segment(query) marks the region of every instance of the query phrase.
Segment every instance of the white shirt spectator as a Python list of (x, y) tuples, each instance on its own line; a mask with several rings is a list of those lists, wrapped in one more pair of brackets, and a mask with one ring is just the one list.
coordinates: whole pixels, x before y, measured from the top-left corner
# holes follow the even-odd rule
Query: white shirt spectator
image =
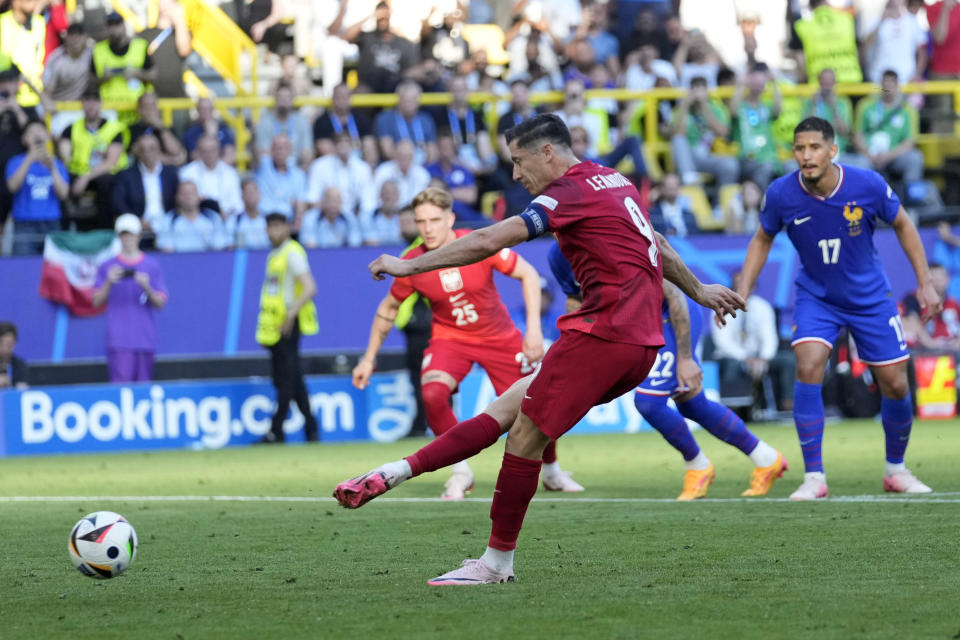
[(153, 172), (140, 162), (139, 166), (141, 174), (145, 198), (145, 206), (143, 218), (152, 227), (156, 230), (157, 225), (162, 225), (162, 219), (165, 214), (162, 197), (161, 178), (162, 164), (158, 163)]
[(652, 60), (650, 73), (646, 71), (638, 64), (632, 65), (626, 70), (625, 79), (625, 87), (630, 90), (644, 91), (654, 88), (657, 77), (662, 77), (668, 80), (671, 86), (678, 86), (678, 80), (675, 68), (672, 63), (662, 59)]
[(707, 82), (708, 87), (712, 89), (716, 87), (716, 80), (719, 69), (718, 64), (708, 63), (686, 63), (682, 66), (679, 83), (681, 87), (689, 89), (693, 79), (697, 77), (703, 77)]
[(728, 318), (725, 327), (717, 328), (714, 323), (710, 323), (716, 358), (728, 358), (743, 361), (749, 358), (759, 358), (770, 361), (776, 354), (779, 343), (774, 310), (770, 303), (756, 294), (751, 294), (747, 300), (748, 312), (737, 314), (736, 318)]
[(393, 160), (381, 164), (373, 174), (374, 186), (374, 193), (379, 194), (384, 183), (391, 180), (397, 183), (399, 194), (398, 202), (401, 208), (407, 206), (417, 194), (429, 186), (430, 175), (422, 165), (413, 164), (405, 175)]
[(335, 153), (317, 159), (310, 165), (306, 200), (313, 205), (318, 204), (327, 188), (332, 186), (339, 188), (342, 199), (343, 208), (361, 220), (365, 220), (372, 216), (377, 204), (377, 193), (374, 189), (373, 175), (368, 163), (352, 155), (345, 164)]
[(346, 215), (341, 215), (331, 223), (318, 209), (311, 209), (304, 216), (300, 232), (300, 240), (304, 246), (311, 248), (316, 247), (323, 248), (354, 247), (362, 245), (362, 236), (356, 223)]
[(598, 141), (604, 138), (605, 128), (601, 119), (602, 115), (592, 111), (585, 111), (580, 114), (569, 115), (562, 111), (557, 111), (556, 115), (560, 117), (567, 126), (569, 128), (576, 126), (581, 126), (588, 131), (590, 142), (590, 146), (588, 153), (592, 156), (597, 156), (599, 153), (597, 145)]
[(173, 211), (169, 212), (163, 217), (161, 227), (157, 232), (156, 244), (159, 249), (176, 252), (201, 252), (209, 250), (217, 250), (225, 248), (228, 244), (224, 226), (219, 216), (215, 212), (208, 210), (202, 210), (198, 216), (192, 220)]
[(245, 212), (241, 212), (230, 217), (226, 220), (225, 227), (229, 245), (241, 249), (265, 249), (271, 246), (266, 229), (265, 215), (259, 214), (255, 217), (251, 217)]
[(200, 160), (195, 160), (181, 168), (179, 172), (179, 178), (181, 182), (186, 181), (194, 182), (197, 186), (201, 198), (214, 200), (218, 203), (221, 215), (225, 218), (231, 217), (243, 210), (243, 204), (241, 194), (240, 178), (236, 169), (220, 160), (212, 170)]
[(389, 217), (383, 214), (377, 213), (370, 220), (364, 229), (364, 239), (366, 243), (381, 245), (394, 245), (403, 244), (403, 239), (400, 227), (399, 216), (395, 214)]
[(927, 34), (916, 17), (908, 11), (904, 10), (898, 19), (885, 18), (876, 24), (877, 33), (874, 45), (867, 55), (868, 76), (870, 81), (880, 85), (883, 73), (889, 69), (896, 70), (900, 84), (910, 83), (916, 72), (916, 49), (927, 44)]

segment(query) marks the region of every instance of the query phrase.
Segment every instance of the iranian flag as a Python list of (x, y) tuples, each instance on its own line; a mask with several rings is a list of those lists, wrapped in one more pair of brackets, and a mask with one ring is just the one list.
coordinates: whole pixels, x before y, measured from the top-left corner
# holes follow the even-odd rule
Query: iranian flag
[(46, 235), (43, 256), (44, 260), (39, 293), (43, 297), (53, 302), (66, 305), (72, 314), (79, 316), (92, 316), (102, 312), (103, 308), (95, 309), (91, 301), (98, 267), (104, 262), (119, 253), (120, 243), (114, 232), (105, 230), (88, 232), (57, 232)]

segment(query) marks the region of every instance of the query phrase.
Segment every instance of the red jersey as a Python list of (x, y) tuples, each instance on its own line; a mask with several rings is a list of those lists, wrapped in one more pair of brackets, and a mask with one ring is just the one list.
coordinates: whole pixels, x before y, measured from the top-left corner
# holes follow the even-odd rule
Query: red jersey
[[(496, 254), (480, 262), (465, 266), (436, 270), (408, 277), (396, 278), (390, 290), (391, 296), (401, 301), (416, 292), (423, 296), (430, 304), (433, 316), (432, 338), (472, 343), (480, 343), (504, 338), (518, 332), (501, 300), (493, 278), (493, 269), (509, 275), (515, 268), (518, 258), (517, 254), (509, 249), (504, 249)], [(425, 248), (422, 244), (406, 253), (402, 259), (411, 259), (424, 254)], [(468, 234), (469, 230), (457, 230), (455, 234), (459, 237)]]
[(661, 259), (648, 215), (639, 205), (640, 197), (633, 183), (615, 170), (585, 160), (573, 166), (536, 198), (521, 215), (533, 237), (549, 229), (555, 232), (561, 251), (569, 261), (582, 290), (583, 304), (579, 310), (561, 317), (556, 324), (562, 330), (577, 330), (610, 341), (646, 346), (663, 346), (661, 310), (663, 296)]

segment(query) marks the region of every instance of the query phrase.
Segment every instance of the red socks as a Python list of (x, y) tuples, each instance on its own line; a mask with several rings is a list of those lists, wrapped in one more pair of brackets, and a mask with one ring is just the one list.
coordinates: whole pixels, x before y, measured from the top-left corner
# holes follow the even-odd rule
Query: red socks
[(531, 460), (505, 453), (497, 482), (490, 514), (493, 523), (489, 543), (491, 548), (503, 551), (509, 551), (515, 549), (526, 511), (531, 500), (537, 490), (541, 468), (541, 460)]
[(545, 449), (543, 453), (542, 459), (543, 463), (547, 464), (551, 464), (557, 461), (556, 442), (555, 440), (551, 440)]
[[(471, 457), (495, 443), (501, 434), (500, 424), (488, 414), (482, 413), (475, 417), (455, 425), (443, 435), (438, 437), (417, 452), (405, 459), (410, 465), (413, 477), (429, 471), (435, 471)], [(538, 469), (541, 462), (537, 461)]]
[(446, 383), (433, 381), (422, 385), (422, 393), (427, 423), (436, 436), (440, 436), (456, 425), (458, 421), (452, 409), (450, 401), (452, 391)]

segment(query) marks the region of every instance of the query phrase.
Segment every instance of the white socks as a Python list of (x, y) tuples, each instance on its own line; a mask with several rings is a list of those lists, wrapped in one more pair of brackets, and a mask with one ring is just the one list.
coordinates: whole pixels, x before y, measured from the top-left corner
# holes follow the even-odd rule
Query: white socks
[(387, 477), (387, 482), (390, 488), (395, 487), (412, 476), (412, 470), (409, 464), (405, 459), (384, 464), (379, 467), (379, 470), (383, 472)]
[(825, 484), (826, 483), (825, 472), (807, 472), (804, 476), (805, 480), (817, 480)]
[(889, 477), (896, 473), (901, 472), (906, 470), (905, 463), (894, 463), (886, 462), (885, 472), (885, 476)]
[(472, 469), (466, 461), (460, 461), (450, 466), (451, 472), (457, 475), (473, 476)]
[(759, 467), (766, 467), (771, 465), (777, 460), (778, 452), (764, 441), (760, 440), (754, 449), (748, 456), (753, 463)]
[(561, 474), (562, 470), (560, 466), (558, 461), (555, 461), (551, 463), (542, 463), (541, 474), (544, 476), (556, 476)]
[(495, 571), (502, 572), (512, 573), (513, 569), (513, 564), (514, 550), (504, 551), (494, 549), (488, 546), (481, 559), (486, 565)]
[(709, 459), (705, 455), (701, 450), (696, 457), (689, 461), (685, 461), (684, 463), (686, 470), (704, 470), (708, 468), (710, 463)]

